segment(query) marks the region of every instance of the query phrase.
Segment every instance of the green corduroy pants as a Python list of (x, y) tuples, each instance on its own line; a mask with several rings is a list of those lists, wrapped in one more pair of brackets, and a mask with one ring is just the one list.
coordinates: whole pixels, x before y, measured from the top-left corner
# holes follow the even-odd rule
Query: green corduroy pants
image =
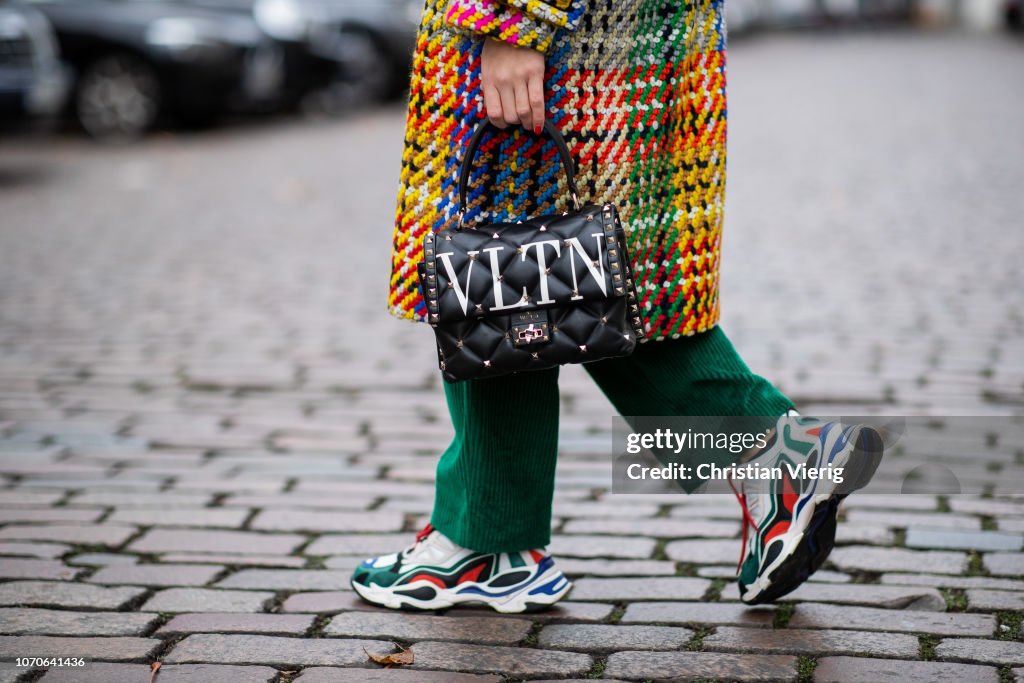
[[(457, 544), (479, 552), (511, 552), (544, 547), (550, 542), (551, 514), (557, 452), (559, 413), (558, 368), (448, 384), (444, 388), (456, 436), (440, 459), (437, 469), (435, 501), (430, 523)], [(632, 355), (582, 365), (622, 416), (779, 416), (794, 406), (791, 401), (763, 378), (751, 372), (719, 326), (701, 334), (639, 345)]]

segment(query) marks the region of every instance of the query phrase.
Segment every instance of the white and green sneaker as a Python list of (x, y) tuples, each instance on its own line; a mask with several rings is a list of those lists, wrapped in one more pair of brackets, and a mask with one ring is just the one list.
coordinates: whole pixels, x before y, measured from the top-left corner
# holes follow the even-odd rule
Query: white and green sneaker
[(366, 601), (383, 607), (414, 610), (439, 610), (461, 604), (483, 604), (501, 613), (518, 613), (544, 610), (556, 603), (568, 593), (573, 584), (554, 566), (554, 560), (542, 550), (507, 553), (479, 553), (459, 546), (428, 524), (417, 536), (415, 542), (403, 551), (367, 560), (356, 568), (351, 579), (352, 588)]
[[(781, 469), (782, 478), (745, 478), (736, 494), (743, 510), (743, 549), (737, 576), (741, 600), (749, 605), (771, 602), (795, 589), (823, 564), (834, 546), (839, 504), (846, 495), (866, 485), (874, 474), (883, 453), (882, 438), (876, 430), (866, 425), (848, 425), (803, 417), (792, 411), (780, 418), (768, 444), (748, 465)], [(842, 480), (793, 476), (788, 465), (794, 468), (802, 464), (809, 469), (843, 467)], [(748, 530), (753, 532), (748, 544)]]

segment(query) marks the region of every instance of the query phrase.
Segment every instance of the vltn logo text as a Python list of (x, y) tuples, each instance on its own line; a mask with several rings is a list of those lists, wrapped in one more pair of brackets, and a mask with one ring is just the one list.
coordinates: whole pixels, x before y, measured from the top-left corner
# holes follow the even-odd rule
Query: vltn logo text
[[(573, 289), (571, 300), (582, 300), (577, 277), (577, 254), (586, 268), (587, 274), (596, 281), (603, 294), (607, 295), (605, 273), (602, 252), (603, 232), (592, 233), (597, 247), (597, 259), (593, 262), (578, 238), (543, 240), (521, 245), (521, 260), (525, 261), (531, 249), (535, 249), (536, 261), (539, 272), (540, 296), (534, 303), (540, 305), (556, 303), (549, 293), (548, 280), (549, 269), (547, 260), (549, 247), (554, 250), (554, 261), (563, 257), (562, 247), (567, 245)], [(530, 302), (529, 295), (524, 285), (521, 298), (514, 303), (505, 304), (501, 287), (502, 276), (497, 255), (507, 247), (503, 245), (481, 250), (489, 256), (491, 278), (494, 295), (494, 307), (490, 310), (507, 310), (527, 306)], [(474, 266), (481, 251), (477, 250), (467, 252), (471, 260), (466, 270), (465, 284), (460, 283), (451, 261), (454, 252), (441, 253), (437, 255), (442, 262), (449, 281), (465, 315), (469, 305), (468, 293)]]

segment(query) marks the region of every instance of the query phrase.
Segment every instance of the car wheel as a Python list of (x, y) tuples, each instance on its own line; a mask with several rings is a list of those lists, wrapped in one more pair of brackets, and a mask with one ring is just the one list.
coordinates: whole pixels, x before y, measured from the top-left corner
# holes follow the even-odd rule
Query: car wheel
[(140, 58), (126, 54), (102, 56), (84, 69), (78, 81), (75, 104), (78, 122), (89, 135), (97, 139), (107, 141), (126, 141), (139, 137), (154, 125), (159, 114), (161, 105), (161, 87), (156, 74), (151, 66)]

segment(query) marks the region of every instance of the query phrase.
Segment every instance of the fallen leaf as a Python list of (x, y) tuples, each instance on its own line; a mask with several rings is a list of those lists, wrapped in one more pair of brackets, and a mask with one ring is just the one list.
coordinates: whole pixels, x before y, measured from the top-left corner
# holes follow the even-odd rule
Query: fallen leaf
[(396, 665), (411, 665), (414, 661), (414, 656), (411, 648), (404, 648), (396, 643), (395, 646), (399, 648), (399, 652), (383, 655), (377, 655), (364, 650), (371, 661), (389, 667)]
[(161, 666), (161, 662), (151, 662), (150, 666), (151, 668), (151, 675), (149, 679), (149, 683), (153, 683), (156, 677)]

